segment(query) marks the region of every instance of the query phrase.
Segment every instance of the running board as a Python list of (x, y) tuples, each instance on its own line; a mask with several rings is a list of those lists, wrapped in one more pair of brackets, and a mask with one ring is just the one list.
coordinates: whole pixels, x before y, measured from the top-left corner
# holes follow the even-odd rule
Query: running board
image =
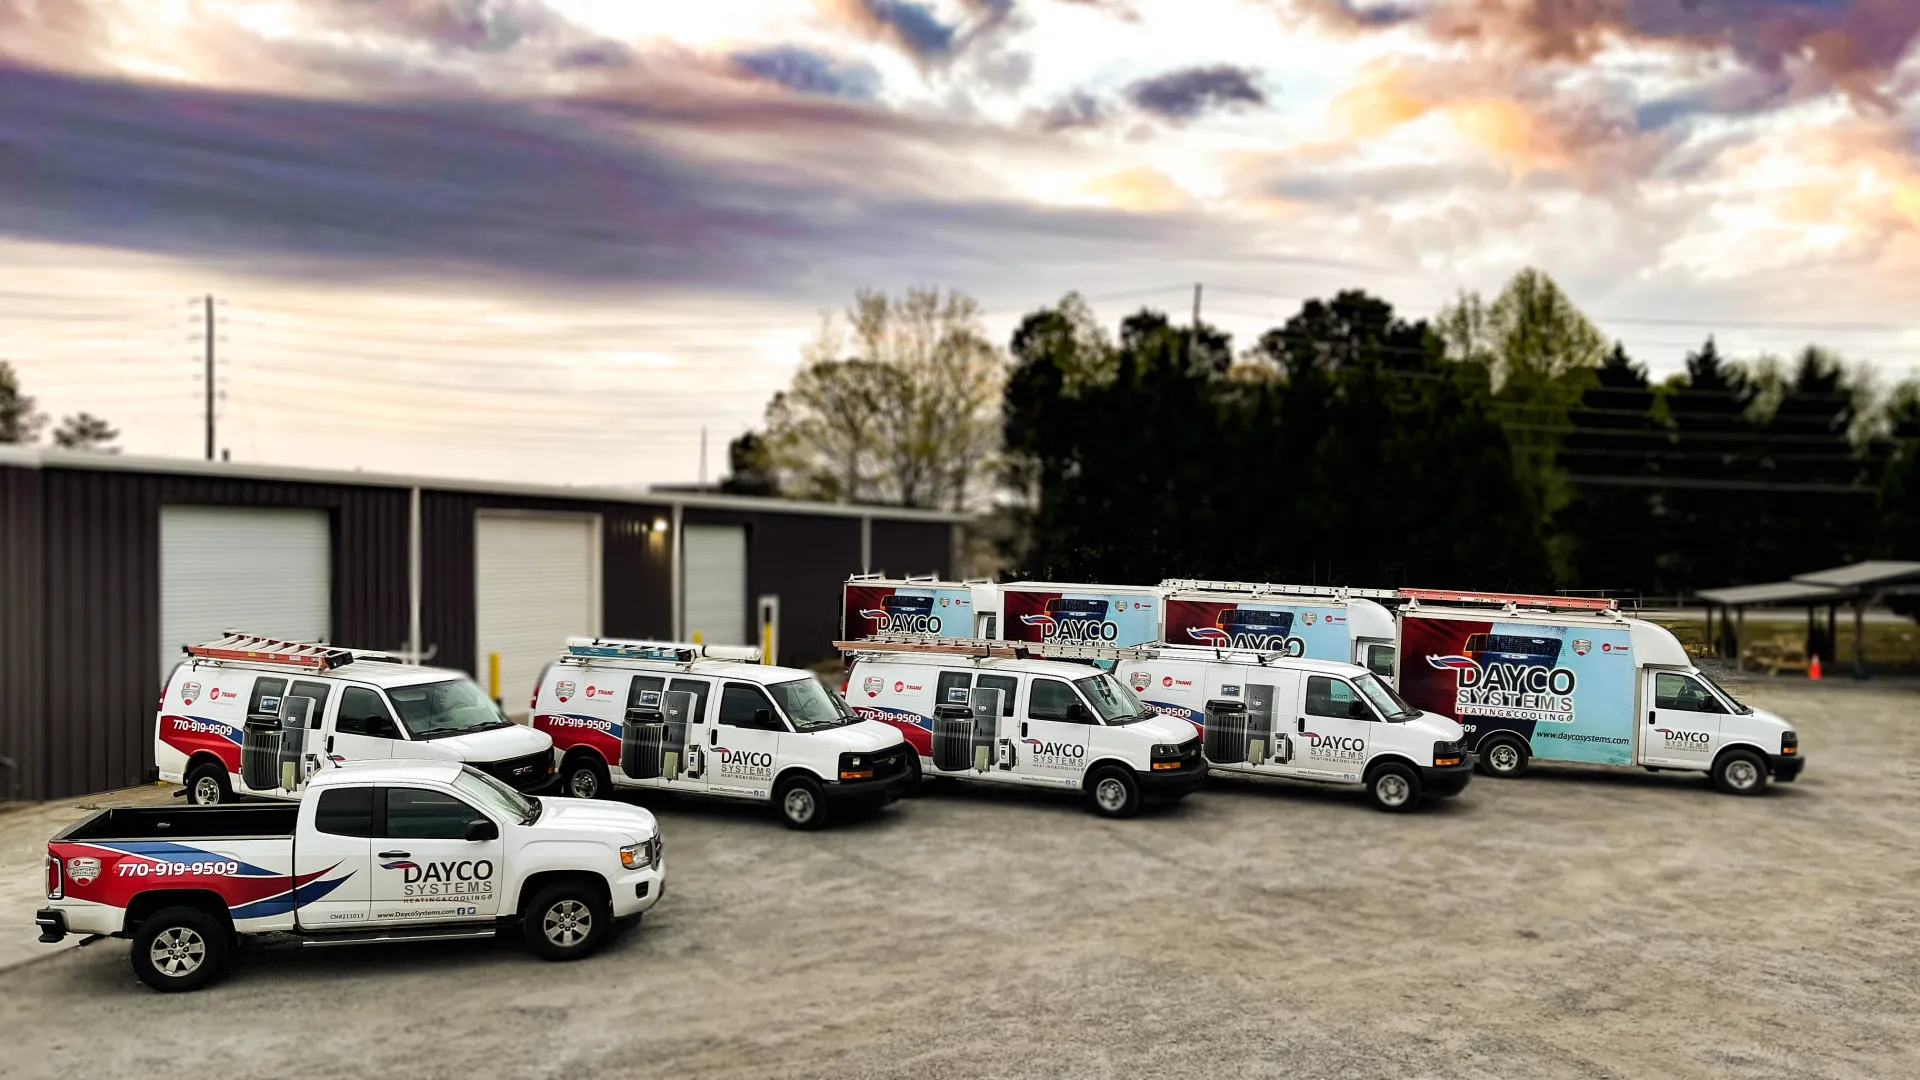
[(350, 932), (308, 936), (301, 939), (302, 947), (319, 947), (433, 941), (488, 939), (497, 936), (497, 926), (489, 925), (483, 928), (400, 930), (384, 930), (358, 933)]

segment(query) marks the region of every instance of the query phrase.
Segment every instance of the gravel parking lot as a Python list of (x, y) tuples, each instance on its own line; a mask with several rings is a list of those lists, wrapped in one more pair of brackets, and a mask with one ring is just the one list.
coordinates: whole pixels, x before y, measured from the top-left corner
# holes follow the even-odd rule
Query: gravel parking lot
[(239, 1069), (282, 1077), (667, 1076), (722, 1077), (1234, 1076), (1319, 1077), (1908, 1077), (1920, 1075), (1920, 904), (1920, 694), (1909, 685), (1749, 682), (1746, 696), (1795, 720), (1810, 760), (1804, 779), (1754, 800), (1719, 796), (1703, 778), (1547, 767), (1521, 782), (1477, 778), (1462, 797), (1410, 817), (1373, 813), (1359, 794), (1281, 783), (1230, 781), (1128, 823), (1096, 820), (1071, 799), (947, 786), (826, 833), (794, 834), (752, 810), (649, 797), (664, 824), (671, 888), (644, 925), (580, 965), (544, 965), (512, 945), (259, 951), (227, 981), (194, 996), (157, 996), (134, 981), (122, 941), (69, 950), (0, 974), (1, 1076), (175, 1076)]

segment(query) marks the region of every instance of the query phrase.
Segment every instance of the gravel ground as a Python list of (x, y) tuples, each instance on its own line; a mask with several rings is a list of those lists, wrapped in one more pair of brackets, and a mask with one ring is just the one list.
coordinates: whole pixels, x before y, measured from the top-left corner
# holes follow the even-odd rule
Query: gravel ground
[(794, 834), (748, 809), (649, 797), (664, 823), (671, 889), (643, 926), (579, 965), (542, 965), (514, 947), (455, 943), (388, 949), (262, 948), (221, 985), (191, 996), (157, 996), (134, 982), (121, 941), (68, 950), (0, 975), (0, 1076), (204, 1076), (210, 1068), (264, 1070), (278, 1077), (834, 1077), (1127, 1076), (1444, 1077), (1908, 1077), (1920, 1075), (1920, 945), (1914, 903), (1920, 892), (1920, 694), (1913, 686), (1752, 683), (1747, 697), (1796, 721), (1810, 760), (1806, 776), (1759, 799), (1730, 798), (1685, 775), (1551, 768), (1511, 783), (1478, 778), (1460, 798), (1411, 817), (1376, 814), (1355, 794), (1276, 782), (1223, 781), (1180, 804), (1125, 823), (1098, 820), (1067, 798), (949, 786), (822, 834)]

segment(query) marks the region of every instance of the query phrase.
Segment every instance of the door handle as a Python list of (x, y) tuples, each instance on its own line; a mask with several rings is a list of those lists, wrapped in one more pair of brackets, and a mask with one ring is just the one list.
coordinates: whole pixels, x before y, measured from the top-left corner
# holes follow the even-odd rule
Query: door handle
[(1656, 714), (1654, 710), (1650, 710), (1648, 714), (1648, 723), (1650, 726), (1656, 724)]
[(1023, 739), (1028, 736), (1028, 724), (1026, 721), (1022, 721), (1020, 728), (1020, 733)]
[(717, 728), (711, 728), (709, 734), (709, 745), (713, 746), (717, 746)]
[(378, 857), (383, 858), (410, 858), (410, 852), (394, 850), (396, 851), (385, 851), (378, 853)]
[(325, 742), (325, 749), (326, 753), (331, 754), (334, 748), (334, 739), (333, 735), (328, 735)]
[(1304, 734), (1306, 721), (1304, 717), (1300, 717), (1297, 721), (1297, 733)]

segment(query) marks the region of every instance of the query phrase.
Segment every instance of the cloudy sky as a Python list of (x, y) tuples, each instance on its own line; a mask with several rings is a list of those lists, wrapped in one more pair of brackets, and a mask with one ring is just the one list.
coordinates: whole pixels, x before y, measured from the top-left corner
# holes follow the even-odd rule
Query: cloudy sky
[(1077, 288), (1110, 321), (1144, 303), (1184, 313), (1201, 281), (1207, 315), (1246, 342), (1311, 296), (1361, 286), (1423, 316), (1465, 287), (1491, 291), (1522, 265), (1539, 265), (1659, 373), (1710, 332), (1746, 356), (1820, 340), (1898, 380), (1920, 359), (1920, 2), (1879, 0), (0, 0), (0, 349), (49, 411), (105, 414), (134, 453), (200, 454), (200, 295), (217, 298), (222, 442), (239, 459), (578, 483), (691, 481), (705, 425), (717, 476), (727, 439), (756, 420), (819, 316), (862, 286), (952, 285), (978, 297), (998, 338), (1027, 310)]

